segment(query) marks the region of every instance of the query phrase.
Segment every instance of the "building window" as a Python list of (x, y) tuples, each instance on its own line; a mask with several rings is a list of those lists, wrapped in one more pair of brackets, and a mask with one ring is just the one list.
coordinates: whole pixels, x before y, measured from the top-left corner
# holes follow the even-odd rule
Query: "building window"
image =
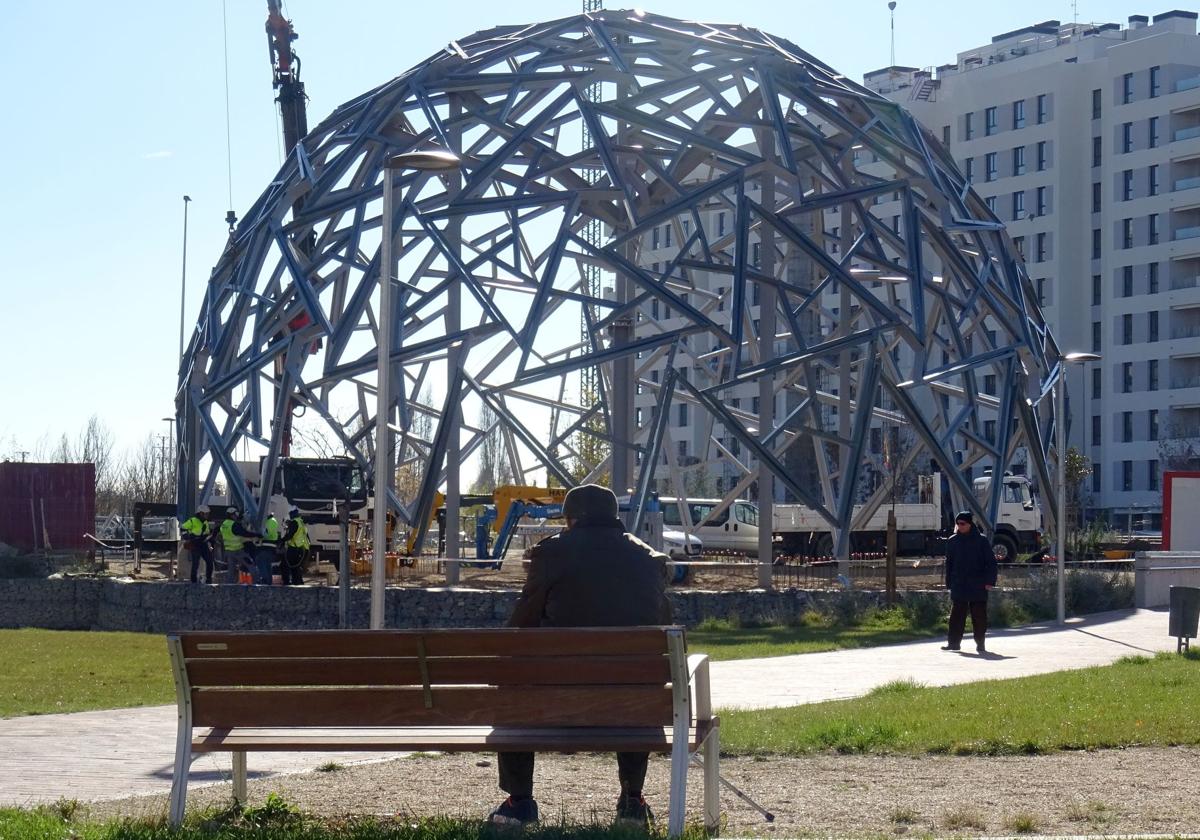
[(1101, 254), (1102, 234), (1100, 228), (1094, 228), (1092, 232), (1092, 259), (1101, 259)]
[(1122, 414), (1122, 442), (1132, 442), (1133, 438), (1133, 411), (1124, 411)]
[(1025, 174), (1025, 146), (1013, 147), (1012, 155), (1013, 176)]
[(1127, 122), (1122, 124), (1122, 153), (1130, 153), (1133, 149), (1133, 126), (1132, 122)]
[(1047, 257), (1047, 235), (1044, 231), (1036, 234), (1035, 255), (1035, 262), (1041, 263), (1045, 261)]
[(1122, 316), (1122, 345), (1129, 345), (1133, 343), (1133, 315), (1127, 313)]
[(995, 180), (997, 176), (997, 152), (986, 153), (985, 160), (985, 181), (990, 182)]
[(989, 196), (985, 198), (985, 203), (988, 209), (991, 213), (995, 214), (996, 208), (996, 196)]
[(1148, 240), (1150, 245), (1158, 244), (1159, 238), (1158, 214), (1149, 214), (1148, 219)]
[(995, 133), (997, 129), (997, 122), (996, 107), (992, 106), (985, 109), (985, 135), (989, 136)]
[(1159, 291), (1159, 272), (1157, 263), (1152, 263), (1148, 265), (1148, 285), (1147, 294), (1157, 294)]
[(1133, 195), (1133, 170), (1128, 169), (1123, 171), (1122, 180), (1122, 200), (1127, 201), (1132, 199)]
[(1048, 103), (1046, 94), (1039, 94), (1036, 99), (1036, 113), (1037, 124), (1044, 124), (1048, 118)]
[(688, 404), (684, 403), (680, 403), (677, 407), (677, 425), (685, 428), (688, 424)]
[(1098, 274), (1092, 276), (1092, 306), (1100, 306), (1102, 302), (1102, 276)]
[(664, 246), (668, 248), (672, 247), (672, 232), (673, 226), (669, 223), (663, 226)]
[(891, 226), (893, 233), (898, 234), (900, 233), (900, 215), (893, 215), (892, 218)]
[(1047, 145), (1046, 141), (1039, 141), (1036, 146), (1036, 165), (1037, 171), (1044, 171), (1047, 166)]
[(1122, 220), (1122, 238), (1123, 248), (1128, 249), (1133, 248), (1133, 220), (1129, 218)]
[(1092, 369), (1092, 398), (1099, 400), (1102, 396), (1102, 389), (1103, 373), (1102, 368), (1097, 367)]
[(1161, 70), (1160, 66), (1152, 66), (1149, 70), (1149, 97), (1154, 98), (1158, 97), (1160, 92), (1160, 80)]
[(1097, 168), (1101, 166), (1102, 152), (1102, 137), (1098, 136), (1093, 137), (1092, 148), (1092, 167)]
[(1122, 365), (1122, 393), (1131, 393), (1133, 390), (1133, 366), (1132, 362), (1124, 362)]
[(1133, 267), (1131, 266), (1124, 266), (1122, 270), (1122, 297), (1128, 298), (1133, 296)]
[(688, 453), (688, 443), (685, 439), (677, 442), (677, 450), (679, 458), (686, 458)]
[(1156, 392), (1159, 388), (1159, 363), (1157, 359), (1152, 359), (1148, 361), (1148, 390)]
[(1158, 195), (1159, 191), (1159, 169), (1158, 165), (1151, 165), (1148, 169), (1148, 195), (1153, 196)]
[(964, 116), (964, 139), (969, 140), (973, 139), (973, 113), (968, 112)]
[(997, 391), (997, 376), (994, 374), (985, 374), (983, 389), (985, 394), (992, 395), (996, 395)]
[(1101, 347), (1102, 327), (1101, 322), (1095, 320), (1092, 325), (1092, 351), (1098, 353), (1100, 352)]
[(1024, 191), (1017, 191), (1012, 194), (1012, 221), (1020, 221), (1025, 215), (1025, 204), (1024, 199), (1025, 195)]
[(758, 241), (751, 243), (751, 265), (756, 268), (761, 267), (761, 243)]
[(1012, 103), (1012, 107), (1013, 129), (1020, 129), (1025, 127), (1025, 100), (1019, 100)]
[(984, 420), (984, 438), (990, 443), (994, 443), (996, 439), (996, 420)]
[(1148, 476), (1149, 490), (1157, 492), (1159, 489), (1159, 463), (1157, 459), (1152, 459), (1147, 462), (1148, 466)]
[(1091, 446), (1100, 446), (1102, 441), (1102, 418), (1098, 415), (1092, 415), (1091, 438)]
[(944, 125), (942, 131), (942, 139), (943, 145), (949, 147), (951, 142), (950, 131), (950, 125)]
[(1038, 217), (1048, 214), (1047, 191), (1047, 187), (1041, 186), (1036, 189), (1035, 213)]
[(1129, 104), (1133, 99), (1133, 73), (1124, 73), (1122, 81), (1122, 100), (1123, 104)]
[(725, 287), (718, 287), (716, 290), (718, 296), (717, 307), (717, 311), (724, 311), (725, 307), (725, 298), (724, 296), (726, 291)]
[(972, 181), (974, 177), (974, 157), (967, 157), (964, 162), (964, 170), (966, 181)]
[(1159, 132), (1158, 134), (1159, 121), (1159, 117), (1152, 117), (1149, 119), (1148, 142), (1149, 148), (1156, 148), (1158, 145)]
[(1131, 460), (1124, 460), (1122, 463), (1122, 489), (1125, 491), (1132, 491), (1132, 472), (1133, 472)]
[(1046, 306), (1047, 302), (1046, 293), (1046, 278), (1039, 278), (1034, 281), (1036, 297), (1038, 305), (1042, 307)]
[(1021, 236), (1022, 237), (1013, 237), (1013, 244), (1015, 249), (1023, 259), (1025, 256), (1025, 237)]
[(1101, 477), (1101, 465), (1097, 463), (1092, 463), (1092, 493), (1100, 493), (1102, 484)]
[(1099, 88), (1092, 91), (1092, 120), (1101, 119), (1102, 107), (1102, 92)]
[(659, 226), (652, 227), (651, 248), (657, 250), (660, 246), (660, 235)]
[(1100, 213), (1102, 209), (1102, 184), (1098, 182), (1092, 183), (1092, 213)]
[(726, 231), (726, 215), (724, 211), (718, 212), (718, 236), (723, 236)]

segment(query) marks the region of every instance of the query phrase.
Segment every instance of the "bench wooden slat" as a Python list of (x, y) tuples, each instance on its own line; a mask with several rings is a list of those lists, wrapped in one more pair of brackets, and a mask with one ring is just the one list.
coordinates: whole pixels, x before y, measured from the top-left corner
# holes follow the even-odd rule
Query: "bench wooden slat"
[[(427, 657), (426, 662), (431, 685), (662, 685), (670, 681), (670, 658), (661, 655), (597, 656), (576, 660), (550, 656), (470, 657)], [(421, 686), (422, 676), (418, 658), (409, 657), (348, 657), (344, 658), (242, 659), (200, 659), (188, 663), (188, 675), (192, 687), (231, 686)]]
[(185, 658), (190, 659), (343, 657), (349, 655), (362, 656), (364, 652), (383, 657), (413, 657), (418, 655), (418, 640), (424, 642), (425, 656), (505, 656), (517, 652), (530, 656), (565, 656), (574, 658), (599, 655), (663, 654), (663, 628), (521, 628), (401, 631), (281, 631), (187, 633), (181, 636)]
[(436, 687), (431, 690), (432, 708), (425, 708), (425, 692), (419, 688), (277, 689), (257, 690), (235, 689), (196, 689), (192, 690), (193, 725), (217, 727), (244, 726), (399, 726), (446, 725), (643, 726), (668, 725), (672, 718), (672, 690), (659, 686), (591, 687)]
[[(672, 744), (672, 727), (628, 728), (583, 727), (572, 729), (455, 726), (355, 729), (290, 729), (245, 727), (196, 733), (191, 746), (196, 753), (226, 752), (242, 750), (278, 752), (363, 751), (412, 751), (433, 750), (445, 752), (540, 751), (595, 752), (629, 751), (669, 752)], [(689, 743), (694, 746), (702, 742), (712, 725), (706, 721), (689, 729)]]

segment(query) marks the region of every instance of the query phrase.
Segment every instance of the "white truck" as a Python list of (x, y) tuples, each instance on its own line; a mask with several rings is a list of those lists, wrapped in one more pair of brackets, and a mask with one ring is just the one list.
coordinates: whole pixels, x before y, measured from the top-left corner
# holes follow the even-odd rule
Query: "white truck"
[[(902, 554), (937, 554), (942, 551), (940, 543), (951, 531), (954, 512), (943, 505), (942, 479), (939, 473), (919, 477), (918, 502), (896, 503), (897, 551)], [(998, 561), (1009, 562), (1015, 560), (1019, 552), (1036, 552), (1041, 542), (1042, 513), (1032, 495), (1029, 479), (1022, 475), (1005, 474), (997, 520), (992, 530), (993, 550)], [(833, 536), (827, 522), (806, 505), (784, 505), (774, 506), (774, 535), (781, 554), (828, 557), (833, 551)], [(882, 552), (886, 550), (887, 517), (892, 506), (885, 502), (851, 534), (851, 553)], [(974, 480), (973, 491), (980, 504), (986, 505), (992, 479), (989, 474)], [(853, 519), (857, 520), (862, 505), (854, 507)]]

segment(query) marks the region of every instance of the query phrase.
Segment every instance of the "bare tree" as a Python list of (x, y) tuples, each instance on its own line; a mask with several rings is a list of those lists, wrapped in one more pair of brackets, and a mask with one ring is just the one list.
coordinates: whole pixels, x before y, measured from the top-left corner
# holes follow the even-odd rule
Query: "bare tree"
[(173, 499), (175, 490), (174, 459), (164, 455), (163, 447), (154, 434), (148, 434), (127, 458), (121, 475), (120, 494), (123, 502), (169, 502)]
[(501, 423), (499, 418), (486, 402), (481, 408), (479, 422), (480, 428), (484, 430), (485, 437), (480, 448), (480, 467), (478, 475), (471, 487), (471, 492), (475, 493), (490, 492), (498, 486), (514, 483), (514, 474), (503, 439)]

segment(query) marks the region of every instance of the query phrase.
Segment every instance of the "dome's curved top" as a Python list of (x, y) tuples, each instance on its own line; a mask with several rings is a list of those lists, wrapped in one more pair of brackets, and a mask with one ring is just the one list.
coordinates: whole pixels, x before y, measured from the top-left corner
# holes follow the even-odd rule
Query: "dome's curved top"
[(234, 474), (233, 451), (244, 442), (266, 453), (265, 482), (287, 445), (288, 416), (303, 412), (367, 469), (371, 459), (384, 161), (397, 153), (432, 148), (453, 149), (464, 162), (458, 174), (394, 171), (398, 209), (392, 227), (398, 263), (392, 356), (399, 461), (426, 480), (397, 486), (396, 505), (406, 520), (423, 522), (455, 437), (445, 419), (460, 405), (462, 458), (504, 460), (522, 482), (543, 468), (565, 482), (610, 471), (644, 495), (654, 479), (680, 485), (720, 465), (720, 496), (744, 492), (765, 464), (789, 495), (815, 506), (830, 522), (847, 524), (856, 499), (877, 505), (874, 429), (898, 424), (909, 442), (886, 469), (939, 467), (963, 504), (977, 505), (962, 467), (1004, 468), (1026, 455), (1036, 479), (1048, 484), (1049, 406), (1043, 395), (1057, 376), (1058, 355), (1021, 262), (1002, 225), (959, 173), (946, 150), (899, 106), (855, 84), (788, 41), (754, 29), (611, 11), (483, 31), (452, 43), (409, 71), (339, 107), (303, 140), (239, 226), (212, 277), (204, 311), (181, 371), (181, 420), (190, 426), (180, 490)]

